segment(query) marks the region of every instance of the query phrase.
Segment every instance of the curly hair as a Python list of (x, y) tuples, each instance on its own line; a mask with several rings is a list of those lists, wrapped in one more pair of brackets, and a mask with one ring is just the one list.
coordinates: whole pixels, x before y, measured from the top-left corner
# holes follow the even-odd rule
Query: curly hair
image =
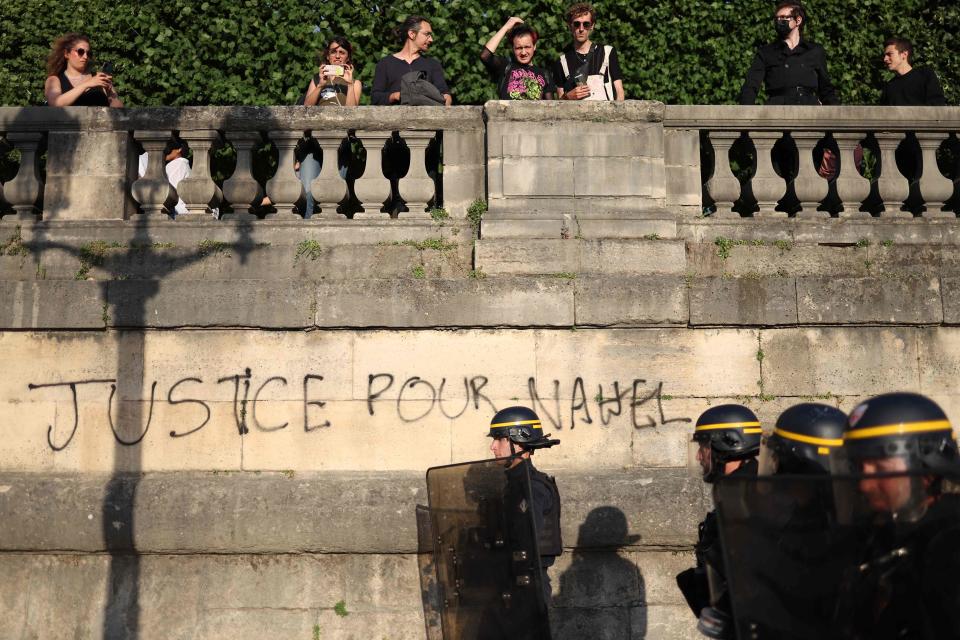
[(56, 39), (52, 44), (52, 49), (46, 60), (46, 69), (49, 77), (58, 75), (64, 71), (66, 67), (65, 53), (73, 49), (75, 44), (82, 41), (90, 43), (90, 39), (87, 35), (79, 33), (67, 33)]
[(594, 8), (591, 4), (584, 2), (579, 2), (570, 6), (565, 13), (566, 22), (570, 24), (578, 17), (589, 12), (591, 22), (596, 22), (596, 12)]
[(324, 49), (317, 54), (318, 62), (319, 64), (323, 65), (328, 63), (328, 57), (331, 46), (335, 44), (347, 52), (347, 58), (346, 63), (351, 65), (353, 57), (353, 46), (345, 36), (333, 36), (326, 43)]

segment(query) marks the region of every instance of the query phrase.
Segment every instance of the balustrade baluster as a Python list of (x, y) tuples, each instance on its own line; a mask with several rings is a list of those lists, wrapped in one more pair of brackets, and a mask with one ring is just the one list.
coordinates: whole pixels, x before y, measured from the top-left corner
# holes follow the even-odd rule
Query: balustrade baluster
[(940, 172), (937, 161), (936, 153), (942, 142), (948, 138), (948, 133), (931, 132), (933, 133), (916, 133), (922, 152), (922, 174), (920, 178), (920, 191), (927, 207), (922, 217), (955, 217), (955, 213), (943, 210), (944, 203), (952, 196), (954, 188), (953, 181), (946, 177)]
[(303, 136), (303, 131), (275, 130), (269, 132), (270, 138), (277, 147), (279, 154), (277, 171), (274, 176), (267, 182), (266, 187), (267, 194), (276, 209), (277, 213), (266, 215), (271, 219), (301, 219), (301, 216), (294, 213), (294, 205), (305, 195), (302, 183), (297, 178), (294, 167), (296, 161), (295, 154), (296, 147)]
[(828, 181), (818, 174), (819, 165), (815, 162), (814, 151), (816, 146), (824, 136), (824, 132), (814, 132), (804, 131), (791, 134), (798, 148), (798, 174), (794, 182), (795, 193), (801, 204), (802, 209), (796, 216), (805, 218), (816, 217), (829, 217), (829, 212), (816, 210), (820, 203), (827, 195), (829, 188)]
[(362, 203), (364, 211), (354, 214), (354, 219), (369, 218), (379, 218), (390, 214), (383, 214), (380, 210), (385, 200), (391, 196), (391, 187), (390, 180), (383, 175), (382, 162), (383, 147), (392, 134), (387, 131), (357, 131), (356, 135), (361, 141), (366, 151), (366, 162), (363, 175), (355, 181), (354, 189), (357, 199)]
[(845, 132), (834, 134), (840, 153), (840, 172), (836, 182), (838, 195), (843, 205), (843, 210), (839, 213), (839, 217), (870, 217), (870, 213), (859, 210), (862, 203), (870, 194), (871, 182), (858, 171), (857, 162), (857, 149), (863, 150), (861, 143), (865, 134)]
[(909, 182), (900, 172), (897, 166), (895, 155), (896, 149), (904, 139), (904, 134), (900, 132), (882, 132), (875, 134), (880, 150), (880, 174), (877, 185), (879, 194), (883, 202), (884, 210), (881, 214), (882, 217), (913, 217), (909, 211), (901, 211), (901, 206), (909, 194)]
[(399, 180), (399, 191), (404, 200), (409, 211), (402, 216), (409, 218), (429, 218), (426, 208), (429, 200), (435, 195), (435, 184), (432, 178), (427, 174), (425, 162), (425, 152), (428, 145), (435, 138), (435, 133), (427, 131), (402, 131), (402, 136), (410, 151), (410, 165), (406, 176)]
[(253, 202), (261, 195), (260, 186), (252, 175), (252, 151), (261, 141), (260, 133), (253, 131), (226, 132), (226, 138), (236, 151), (236, 167), (232, 175), (223, 182), (223, 196), (231, 205), (234, 213), (221, 216), (223, 220), (244, 221), (256, 220), (257, 216), (251, 212), (257, 202)]
[(143, 215), (152, 216), (165, 216), (164, 205), (172, 195), (172, 188), (166, 176), (164, 160), (164, 149), (171, 136), (170, 131), (134, 131), (134, 137), (143, 147), (148, 159), (147, 167), (144, 175), (139, 177), (131, 186), (131, 194), (135, 201), (140, 205)]
[(715, 217), (740, 217), (737, 213), (731, 211), (733, 206), (740, 196), (741, 192), (741, 184), (732, 172), (730, 164), (730, 151), (733, 144), (740, 136), (740, 132), (724, 131), (711, 131), (708, 135), (714, 149), (714, 167), (713, 174), (706, 184), (706, 189), (716, 208)]
[(20, 166), (17, 175), (5, 185), (3, 190), (5, 199), (16, 212), (15, 217), (20, 220), (36, 220), (36, 213), (35, 206), (43, 187), (37, 161), (37, 152), (44, 135), (38, 132), (9, 132), (6, 139), (21, 152)]
[(757, 171), (751, 181), (752, 189), (759, 206), (758, 217), (787, 217), (787, 213), (775, 211), (775, 207), (786, 191), (786, 181), (777, 174), (773, 167), (772, 160), (772, 150), (774, 145), (782, 137), (782, 133), (771, 131), (751, 131), (750, 136), (756, 148)]
[(340, 146), (347, 135), (347, 131), (315, 131), (313, 135), (322, 150), (322, 161), (320, 173), (311, 183), (310, 187), (313, 196), (320, 208), (320, 212), (313, 217), (319, 218), (330, 218), (336, 213), (338, 204), (347, 195), (347, 183), (340, 173), (338, 162), (338, 154)]
[(219, 206), (221, 193), (211, 176), (209, 155), (212, 147), (219, 138), (218, 132), (214, 130), (200, 130), (198, 131), (182, 131), (180, 136), (188, 145), (193, 153), (193, 162), (190, 176), (179, 183), (177, 190), (179, 196), (186, 206), (189, 213), (177, 215), (177, 219), (193, 220), (208, 219), (212, 209)]

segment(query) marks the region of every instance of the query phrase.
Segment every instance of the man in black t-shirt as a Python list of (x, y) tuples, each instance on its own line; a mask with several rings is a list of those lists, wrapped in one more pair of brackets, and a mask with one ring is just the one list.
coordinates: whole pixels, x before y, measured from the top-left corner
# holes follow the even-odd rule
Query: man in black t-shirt
[(434, 38), (431, 24), (425, 19), (419, 16), (408, 16), (395, 32), (402, 45), (401, 51), (382, 58), (376, 65), (371, 93), (373, 105), (392, 105), (401, 103), (401, 80), (404, 75), (412, 71), (425, 71), (426, 79), (442, 94), (445, 105), (450, 107), (452, 99), (440, 62), (433, 58), (425, 56)]
[(589, 3), (576, 3), (567, 9), (566, 18), (574, 41), (555, 64), (553, 75), (557, 85), (559, 95), (562, 99), (579, 100), (612, 100), (623, 101), (625, 97), (622, 76), (616, 52), (612, 46), (602, 46), (590, 41), (590, 35), (596, 24), (596, 11)]
[(880, 104), (891, 106), (944, 106), (946, 102), (944, 94), (935, 72), (930, 67), (913, 68), (910, 61), (913, 55), (912, 43), (905, 38), (891, 37), (884, 42), (883, 62), (887, 68), (895, 74), (883, 87)]
[[(517, 17), (511, 17), (487, 42), (480, 54), (480, 60), (498, 82), (498, 98), (505, 100), (528, 100), (555, 99), (556, 91), (550, 72), (532, 64), (538, 38), (538, 33)], [(512, 48), (511, 60), (497, 55), (495, 52), (505, 35)]]

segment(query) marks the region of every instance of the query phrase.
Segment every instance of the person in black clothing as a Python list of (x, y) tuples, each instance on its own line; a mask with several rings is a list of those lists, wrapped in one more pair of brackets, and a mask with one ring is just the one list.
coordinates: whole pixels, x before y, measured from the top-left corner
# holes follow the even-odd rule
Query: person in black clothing
[(581, 2), (571, 5), (566, 12), (566, 20), (572, 34), (573, 42), (554, 65), (553, 76), (557, 85), (559, 98), (571, 100), (612, 100), (623, 101), (625, 97), (622, 76), (616, 52), (612, 46), (602, 46), (590, 41), (590, 36), (596, 25), (596, 11), (590, 4)]
[(927, 640), (960, 639), (960, 500), (957, 482), (960, 477), (960, 459), (953, 429), (943, 410), (930, 399), (915, 393), (889, 393), (866, 400), (851, 411), (842, 449), (852, 471), (862, 474), (856, 487), (866, 504), (862, 539), (856, 547), (862, 552), (855, 569), (843, 587), (852, 602), (844, 603), (840, 610), (851, 613), (845, 637), (860, 639), (909, 638)]
[[(762, 430), (759, 420), (751, 410), (741, 405), (729, 404), (710, 408), (698, 418), (691, 444), (697, 452), (691, 455), (690, 464), (706, 483), (714, 483), (724, 476), (755, 476), (758, 468), (757, 457), (760, 447)], [(730, 602), (727, 591), (716, 511), (712, 509), (698, 527), (698, 541), (695, 547), (696, 566), (677, 575), (677, 584), (698, 620), (698, 629), (705, 635), (716, 638), (731, 637), (733, 631)]]
[[(507, 470), (507, 483), (505, 502), (505, 512), (508, 518), (511, 513), (525, 514), (531, 508), (542, 570), (544, 606), (550, 601), (551, 589), (547, 568), (553, 565), (556, 557), (562, 553), (562, 544), (560, 528), (560, 497), (555, 480), (534, 467), (531, 458), (536, 449), (552, 447), (560, 442), (543, 434), (541, 421), (535, 412), (526, 407), (514, 406), (499, 411), (492, 418), (488, 435), (492, 439), (490, 450), (498, 460), (503, 460)], [(530, 549), (529, 532), (522, 527), (512, 527), (508, 524), (511, 540), (522, 549)], [(530, 487), (525, 486), (526, 477), (530, 477)], [(527, 494), (532, 504), (527, 505)]]
[(891, 106), (944, 106), (946, 102), (944, 94), (935, 72), (930, 67), (913, 68), (911, 64), (913, 53), (912, 43), (905, 38), (893, 37), (884, 42), (883, 62), (886, 67), (895, 74), (883, 87), (880, 104)]
[(49, 106), (96, 106), (123, 107), (113, 84), (112, 74), (102, 72), (90, 73), (90, 64), (93, 58), (89, 37), (78, 33), (69, 33), (60, 37), (54, 42), (46, 63), (48, 75), (44, 86), (46, 101)]
[(807, 17), (802, 5), (794, 0), (777, 4), (775, 15), (775, 26), (778, 38), (775, 42), (760, 47), (748, 71), (739, 96), (740, 105), (754, 105), (761, 85), (765, 86), (768, 97), (766, 105), (839, 105), (840, 101), (827, 71), (825, 50), (821, 46), (802, 37)]
[(401, 50), (380, 60), (375, 67), (371, 96), (373, 105), (389, 105), (401, 103), (401, 78), (412, 71), (423, 71), (426, 75), (426, 79), (442, 94), (446, 106), (452, 105), (452, 97), (439, 61), (425, 55), (433, 42), (434, 36), (430, 23), (421, 16), (408, 16), (395, 32), (402, 45)]
[[(556, 90), (550, 72), (532, 65), (539, 34), (517, 17), (511, 17), (487, 42), (480, 54), (480, 60), (498, 82), (498, 98), (506, 100), (526, 100), (555, 99)], [(510, 60), (494, 53), (505, 35), (511, 45), (512, 55)]]

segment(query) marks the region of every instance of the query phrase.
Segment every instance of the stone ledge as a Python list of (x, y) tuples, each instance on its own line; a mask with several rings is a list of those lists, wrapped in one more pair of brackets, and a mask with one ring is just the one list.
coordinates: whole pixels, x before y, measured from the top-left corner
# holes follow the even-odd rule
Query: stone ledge
[(105, 305), (107, 299), (105, 284), (101, 282), (41, 281), (0, 281), (0, 300), (4, 301), (0, 308), (0, 329), (25, 329), (60, 326), (81, 329), (102, 329), (106, 326)]
[(576, 121), (601, 122), (660, 122), (664, 119), (665, 105), (661, 102), (641, 100), (630, 100), (622, 102), (589, 102), (585, 101), (575, 102), (549, 101), (540, 102), (510, 101), (495, 100), (486, 102), (483, 108), (487, 121), (491, 123), (506, 122), (539, 122)]
[(804, 277), (796, 279), (798, 319), (801, 324), (940, 324), (944, 317), (939, 277), (906, 276), (899, 278), (880, 278)]
[(626, 327), (684, 325), (688, 324), (688, 289), (684, 278), (677, 276), (654, 276), (576, 278), (575, 283), (575, 302), (576, 322), (577, 326), (611, 326)]
[[(0, 494), (0, 551), (137, 551), (141, 553), (412, 553), (417, 551), (415, 504), (427, 504), (424, 474), (403, 472), (190, 473), (150, 473), (138, 475), (0, 473), (0, 484), (10, 488)], [(563, 534), (566, 546), (602, 547), (624, 542), (612, 539), (602, 519), (586, 517), (593, 509), (618, 510), (626, 517), (627, 533), (638, 537), (633, 547), (687, 549), (696, 538), (696, 525), (708, 506), (703, 484), (680, 469), (632, 469), (605, 473), (560, 472), (556, 475), (563, 499)]]
[(475, 259), (476, 267), (489, 275), (509, 274), (513, 275), (544, 274), (567, 272), (578, 274), (619, 274), (640, 275), (663, 274), (677, 275), (685, 272), (687, 262), (684, 241), (655, 239), (652, 233), (650, 239), (613, 239), (597, 240), (576, 238), (566, 239), (514, 239), (480, 240), (476, 242)]
[(775, 277), (753, 278), (697, 278), (692, 281), (690, 289), (690, 322), (691, 326), (712, 325), (731, 325), (764, 326), (791, 325), (798, 323), (796, 280), (792, 278)]

